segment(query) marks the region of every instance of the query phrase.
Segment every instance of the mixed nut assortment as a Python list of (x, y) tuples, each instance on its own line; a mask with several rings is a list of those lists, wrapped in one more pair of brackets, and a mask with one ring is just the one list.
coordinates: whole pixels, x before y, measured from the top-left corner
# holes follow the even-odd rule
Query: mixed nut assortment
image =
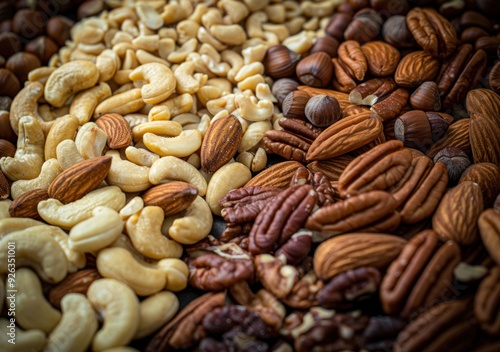
[[(39, 56), (18, 52), (6, 61), (19, 83), (3, 83), (0, 127), (0, 299), (7, 289), (18, 290), (0, 321), (1, 333), (15, 332), (16, 345), (0, 338), (1, 351), (156, 351), (179, 350), (224, 351), (495, 351), (500, 349), (500, 65), (499, 9), (494, 0), (413, 1), (409, 0), (241, 0), (88, 1), (80, 5), (76, 23), (66, 20), (39, 28), (62, 47)], [(1, 26), (15, 32), (17, 13), (12, 22)], [(15, 322), (6, 318), (15, 309)], [(11, 59), (20, 65), (12, 70)]]

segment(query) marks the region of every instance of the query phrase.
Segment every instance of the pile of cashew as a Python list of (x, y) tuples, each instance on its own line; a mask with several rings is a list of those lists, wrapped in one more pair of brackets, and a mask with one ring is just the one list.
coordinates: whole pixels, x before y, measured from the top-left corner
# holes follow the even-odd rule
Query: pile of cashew
[[(219, 200), (229, 191), (242, 186), (267, 164), (266, 148), (261, 138), (266, 131), (281, 128), (277, 122), (282, 116), (270, 88), (274, 81), (265, 75), (262, 62), (268, 47), (282, 43), (298, 53), (306, 53), (324, 32), (327, 21), (341, 0), (308, 1), (278, 0), (218, 0), (137, 1), (105, 1), (112, 9), (77, 23), (71, 31), (71, 38), (50, 61), (48, 67), (36, 68), (10, 106), (10, 123), (18, 138), (15, 156), (0, 158), (0, 169), (10, 181), (10, 199), (0, 200), (0, 285), (4, 284), (8, 273), (7, 256), (9, 243), (16, 242), (17, 286), (19, 293), (16, 297), (16, 346), (8, 345), (0, 338), (0, 351), (46, 350), (51, 351), (114, 351), (159, 329), (176, 314), (179, 304), (175, 293), (187, 287), (189, 269), (181, 258), (184, 245), (194, 244), (210, 234), (214, 215), (220, 216)], [(77, 200), (67, 203), (51, 197), (36, 204), (39, 220), (10, 217), (9, 208), (14, 201), (28, 192), (47, 189), (60, 174), (79, 163), (103, 155), (112, 157), (110, 169), (101, 185)], [(201, 168), (200, 149), (211, 122), (233, 114), (242, 125), (243, 135), (234, 158), (210, 175)], [(183, 212), (165, 217), (161, 207), (144, 204), (141, 194), (153, 186), (175, 180), (190, 183), (198, 190), (196, 198)], [(64, 282), (67, 276), (87, 267), (86, 254), (96, 257), (95, 266), (102, 278), (93, 282), (86, 293), (69, 293), (62, 298), (60, 312), (51, 305), (44, 294), (41, 281), (53, 285)], [(109, 149), (109, 139), (117, 137), (99, 125), (99, 117), (111, 113), (119, 114), (129, 130), (130, 145), (120, 149)], [(0, 325), (3, 333), (9, 323), (2, 319)]]

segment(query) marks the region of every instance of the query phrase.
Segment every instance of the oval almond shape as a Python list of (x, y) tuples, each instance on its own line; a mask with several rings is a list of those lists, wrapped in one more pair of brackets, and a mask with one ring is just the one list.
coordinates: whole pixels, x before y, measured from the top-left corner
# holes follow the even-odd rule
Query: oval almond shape
[(273, 187), (285, 187), (289, 186), (293, 176), (295, 172), (298, 168), (303, 166), (302, 164), (296, 161), (287, 161), (285, 162), (277, 163), (264, 170), (254, 177), (247, 182), (244, 187), (250, 186)]
[(46, 189), (35, 189), (30, 191), (26, 192), (12, 202), (9, 207), (9, 213), (11, 217), (19, 217), (37, 219), (35, 220), (42, 219), (38, 212), (37, 207), (38, 203), (49, 198), (48, 193)]
[(397, 67), (400, 60), (400, 53), (396, 48), (389, 44), (382, 41), (372, 41), (364, 44), (361, 49), (366, 58), (369, 73), (376, 77), (381, 77), (393, 74)]
[(438, 73), (440, 64), (438, 60), (434, 58), (430, 55), (423, 51), (416, 51), (410, 53), (403, 57), (399, 63), (395, 73), (395, 82), (402, 87), (409, 88), (416, 88), (426, 81), (432, 81)]
[(488, 252), (497, 265), (500, 265), (500, 250), (499, 252), (500, 244), (500, 211), (493, 209), (486, 209), (480, 216), (478, 221), (478, 225), (482, 241)]
[(132, 141), (133, 137), (132, 130), (130, 126), (126, 120), (119, 114), (113, 113), (108, 113), (96, 119), (95, 122), (99, 128), (100, 128), (106, 133), (107, 137), (107, 143), (110, 149), (118, 149), (126, 147), (130, 145)]
[(145, 206), (158, 206), (162, 208), (166, 216), (172, 215), (188, 208), (198, 195), (198, 189), (192, 184), (180, 181), (172, 181), (155, 186), (146, 191), (142, 196)]
[(64, 171), (53, 180), (48, 189), (48, 194), (50, 198), (55, 198), (65, 204), (78, 200), (88, 193), (96, 189), (105, 178), (107, 175), (111, 165), (112, 158), (109, 156), (102, 156), (85, 160), (74, 165)]

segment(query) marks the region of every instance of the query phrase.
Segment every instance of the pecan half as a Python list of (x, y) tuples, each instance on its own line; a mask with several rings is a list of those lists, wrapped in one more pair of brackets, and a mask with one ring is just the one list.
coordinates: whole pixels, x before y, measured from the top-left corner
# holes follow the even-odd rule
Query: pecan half
[(350, 75), (352, 77), (359, 81), (363, 80), (368, 69), (367, 61), (359, 43), (353, 40), (347, 40), (340, 44), (337, 51), (339, 59), (339, 61)]
[(394, 341), (399, 333), (403, 330), (407, 323), (406, 321), (398, 317), (382, 316), (372, 316), (363, 334), (363, 347), (369, 351), (388, 351), (393, 349)]
[(296, 268), (290, 265), (285, 265), (283, 261), (268, 254), (263, 254), (261, 255), (257, 255), (254, 260), (256, 269), (257, 275), (263, 286), (275, 296), (279, 299), (281, 299), (287, 296), (291, 293), (294, 286), (299, 279), (299, 273)]
[(291, 236), (289, 240), (282, 245), (275, 253), (276, 257), (284, 257), (287, 263), (294, 265), (300, 262), (308, 255), (310, 250), (312, 246), (312, 232), (304, 229), (305, 230), (300, 230)]
[(337, 181), (344, 170), (354, 158), (353, 156), (346, 154), (331, 159), (314, 161), (306, 165), (308, 169), (314, 172), (320, 172), (326, 175), (330, 181)]
[(307, 140), (312, 142), (323, 130), (323, 128), (313, 126), (312, 124), (306, 121), (298, 119), (292, 118), (280, 118), (278, 121), (279, 125), (285, 130), (299, 137)]
[(356, 86), (356, 82), (353, 78), (340, 62), (338, 58), (333, 58), (332, 61), (333, 72), (332, 87), (336, 90), (341, 92), (348, 93), (353, 90)]
[(290, 307), (298, 309), (305, 309), (313, 307), (318, 305), (317, 295), (320, 290), (324, 287), (323, 281), (318, 278), (315, 273), (311, 270), (303, 276), (300, 279), (297, 283), (295, 283), (289, 295), (282, 299), (283, 303), (284, 303)]
[(288, 160), (294, 160), (303, 163), (306, 161), (306, 154), (310, 147), (310, 143), (306, 140), (286, 131), (271, 130), (266, 132), (263, 137), (264, 144), (265, 144), (269, 151), (281, 156)]
[(499, 306), (500, 298), (500, 267), (496, 266), (490, 272), (482, 281), (478, 289), (474, 302), (474, 310), (475, 316), (481, 325), (481, 328), (489, 334), (495, 336), (500, 336), (500, 304)]

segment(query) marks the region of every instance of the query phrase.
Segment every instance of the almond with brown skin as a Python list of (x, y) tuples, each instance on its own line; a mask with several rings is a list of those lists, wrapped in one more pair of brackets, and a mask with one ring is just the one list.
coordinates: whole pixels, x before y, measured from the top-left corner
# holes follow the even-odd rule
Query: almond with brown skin
[(466, 107), (470, 116), (474, 113), (480, 113), (495, 121), (498, 126), (500, 123), (500, 96), (491, 90), (489, 89), (482, 88), (478, 89), (474, 89), (468, 92), (466, 99)]
[(275, 164), (264, 170), (248, 181), (245, 185), (245, 187), (250, 186), (273, 187), (288, 187), (296, 170), (304, 165), (296, 161), (288, 161), (284, 162)]
[(172, 215), (186, 209), (196, 198), (198, 194), (197, 188), (191, 184), (180, 181), (173, 181), (155, 186), (146, 191), (142, 196), (145, 206), (160, 206), (164, 211), (166, 216)]
[(374, 42), (369, 42), (362, 45), (361, 49), (366, 59), (369, 73), (376, 77), (381, 77), (393, 74), (400, 60), (400, 53), (396, 48), (389, 44), (382, 41), (372, 41)]
[(241, 140), (243, 136), (243, 130), (240, 122), (234, 115), (230, 115), (218, 119), (212, 122), (206, 131), (201, 148), (201, 165), (204, 171), (208, 173), (213, 173), (228, 162), (236, 153)]
[(7, 179), (3, 173), (4, 172), (0, 170), (0, 200), (8, 198), (10, 194), (10, 187), (9, 183)]
[(484, 114), (480, 113), (472, 113), (470, 119), (470, 128), (469, 135), (474, 163), (487, 162), (495, 164), (500, 167), (500, 126), (495, 118), (492, 117), (493, 111)]
[(25, 193), (19, 197), (14, 200), (9, 207), (9, 212), (11, 217), (20, 217), (36, 219), (41, 219), (37, 209), (38, 202), (49, 199), (48, 193), (46, 189), (35, 189)]
[(409, 88), (416, 88), (426, 81), (432, 81), (438, 73), (440, 62), (424, 51), (416, 51), (410, 53), (403, 57), (399, 63), (395, 73), (395, 82), (402, 87)]
[(447, 130), (444, 136), (433, 145), (427, 152), (427, 156), (432, 159), (435, 157), (438, 152), (445, 148), (450, 147), (455, 147), (460, 149), (465, 153), (469, 155), (471, 154), (471, 144), (469, 136), (470, 126), (470, 118), (465, 118), (457, 121), (451, 124)]
[(476, 163), (467, 168), (463, 173), (459, 181), (459, 183), (467, 181), (473, 181), (479, 185), (483, 194), (483, 201), (484, 209), (491, 208), (498, 194), (500, 194), (500, 169), (497, 165), (490, 163)]
[(3, 157), (14, 157), (14, 155), (16, 151), (16, 147), (10, 142), (4, 139), (0, 139), (0, 158)]
[(73, 293), (80, 293), (86, 295), (88, 289), (91, 284), (98, 279), (102, 278), (96, 269), (84, 269), (68, 275), (64, 280), (55, 286), (50, 289), (49, 294), (49, 300), (52, 305), (58, 309), (62, 309), (60, 304), (62, 299), (66, 294)]
[(78, 200), (86, 194), (97, 188), (107, 175), (111, 165), (112, 158), (109, 156), (102, 156), (85, 160), (76, 164), (62, 172), (53, 180), (48, 189), (49, 198), (55, 198), (66, 204)]
[(478, 225), (480, 233), (481, 238), (483, 243), (491, 257), (499, 266), (500, 264), (500, 250), (499, 252), (500, 244), (500, 211), (493, 209), (486, 209), (480, 216), (478, 221)]
[(113, 113), (108, 113), (98, 118), (95, 122), (107, 135), (107, 143), (110, 149), (118, 149), (126, 147), (130, 145), (132, 141), (133, 136), (131, 128), (127, 121), (119, 114)]

